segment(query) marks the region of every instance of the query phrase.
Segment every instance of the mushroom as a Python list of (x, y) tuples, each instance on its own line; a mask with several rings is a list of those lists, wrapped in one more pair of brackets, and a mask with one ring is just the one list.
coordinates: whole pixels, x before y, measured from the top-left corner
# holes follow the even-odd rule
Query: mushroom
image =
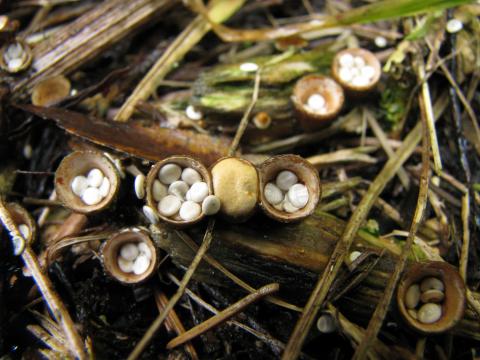
[(56, 171), (55, 178), (55, 189), (59, 199), (65, 206), (79, 213), (89, 213), (101, 211), (109, 206), (115, 198), (118, 192), (120, 185), (120, 180), (118, 171), (114, 164), (106, 157), (100, 153), (91, 151), (76, 151), (65, 157), (61, 162)]
[(332, 63), (332, 74), (336, 81), (349, 92), (356, 94), (358, 94), (371, 91), (377, 84), (381, 76), (381, 64), (375, 55), (371, 52), (365, 49), (359, 48), (351, 48), (338, 52), (335, 56)]
[(114, 234), (106, 240), (101, 249), (102, 263), (106, 273), (116, 280), (125, 284), (137, 284), (143, 282), (153, 275), (159, 264), (159, 257), (157, 247), (146, 230), (135, 228), (127, 228)]
[(51, 106), (59, 102), (65, 98), (69, 96), (70, 91), (71, 87), (70, 81), (65, 77), (61, 75), (51, 77), (37, 84), (33, 89), (31, 99), (33, 105), (46, 107)]
[(298, 80), (295, 85), (293, 91), (292, 99), (297, 115), (298, 119), (305, 130), (320, 128), (329, 123), (328, 121), (336, 117), (342, 108), (344, 101), (344, 93), (342, 87), (333, 79), (329, 77), (321, 75), (307, 75)]
[(25, 239), (25, 245), (33, 242), (36, 236), (36, 223), (35, 221), (26, 209), (17, 203), (7, 203), (6, 207), (10, 214), (13, 221), (16, 225), (19, 231)]
[(215, 195), (219, 198), (221, 205), (219, 212), (232, 222), (240, 222), (246, 220), (254, 213), (258, 201), (259, 191), (259, 179), (257, 170), (253, 164), (246, 160), (233, 157), (225, 157), (213, 164), (211, 168), (213, 187)]
[[(420, 263), (414, 264), (403, 277), (399, 284), (397, 292), (397, 302), (400, 313), (407, 324), (413, 329), (424, 334), (434, 334), (441, 333), (450, 329), (463, 317), (465, 306), (465, 285), (456, 268), (446, 262), (436, 261)], [(444, 287), (444, 296), (437, 294), (441, 282)], [(422, 288), (421, 283), (424, 283), (423, 289), (425, 290), (420, 296), (420, 302), (418, 299), (418, 292)], [(426, 280), (429, 284), (425, 285)], [(431, 286), (435, 286), (432, 290)]]
[(30, 65), (32, 61), (33, 56), (30, 47), (22, 39), (16, 39), (11, 42), (7, 42), (0, 50), (0, 67), (4, 70), (9, 73), (17, 73), (27, 69)]
[[(276, 220), (283, 222), (287, 222), (298, 221), (310, 215), (315, 209), (319, 201), (321, 193), (320, 181), (317, 170), (307, 161), (299, 156), (295, 155), (287, 154), (272, 157), (261, 164), (259, 169), (260, 179), (260, 205), (266, 215)], [(288, 203), (279, 208), (279, 198)]]
[(214, 215), (211, 211), (207, 214), (202, 209), (202, 204), (209, 196), (213, 196), (212, 183), (210, 174), (205, 166), (197, 160), (186, 156), (172, 156), (157, 163), (152, 167), (147, 176), (146, 181), (146, 199), (147, 205), (154, 213), (158, 218), (175, 227), (183, 227), (192, 225), (202, 220), (205, 215)]

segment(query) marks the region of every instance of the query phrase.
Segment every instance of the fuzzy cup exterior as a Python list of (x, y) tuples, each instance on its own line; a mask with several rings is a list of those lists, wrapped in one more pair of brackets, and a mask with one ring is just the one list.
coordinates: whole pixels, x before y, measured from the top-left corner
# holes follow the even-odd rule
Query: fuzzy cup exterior
[(212, 166), (211, 170), (214, 194), (219, 198), (221, 205), (219, 213), (232, 222), (242, 222), (249, 218), (255, 211), (259, 195), (259, 178), (255, 166), (248, 161), (233, 157), (227, 157), (219, 160)]
[[(463, 316), (465, 309), (465, 285), (456, 268), (446, 262), (432, 261), (433, 262), (418, 263), (414, 264), (403, 277), (399, 284), (397, 291), (397, 302), (400, 313), (407, 324), (416, 331), (427, 335), (441, 333), (453, 328)], [(420, 284), (424, 278), (434, 277), (442, 281), (445, 287), (444, 291), (445, 299), (441, 305), (442, 309), (442, 315), (440, 319), (433, 323), (423, 323), (415, 319), (408, 313), (408, 309), (405, 303), (405, 298), (407, 290), (414, 284)]]
[[(344, 101), (344, 93), (342, 87), (333, 79), (329, 77), (321, 75), (307, 75), (298, 80), (295, 85), (293, 91), (292, 100), (297, 117), (302, 127), (306, 130), (312, 130), (321, 128), (329, 124), (331, 120), (337, 116), (343, 107)], [(314, 95), (320, 95), (325, 102), (322, 112), (315, 111), (308, 106), (309, 99)]]
[[(117, 169), (113, 162), (100, 153), (91, 151), (77, 151), (70, 154), (63, 159), (56, 171), (55, 178), (55, 190), (61, 202), (67, 207), (76, 212), (83, 213), (92, 213), (100, 211), (110, 206), (117, 194), (120, 186), (120, 177)], [(102, 171), (104, 177), (108, 178), (110, 185), (109, 193), (97, 204), (93, 205), (88, 205), (72, 191), (71, 184), (74, 178), (81, 175), (85, 176), (91, 170), (96, 168)]]
[(36, 222), (32, 217), (27, 210), (20, 205), (16, 203), (7, 203), (6, 207), (9, 212), (12, 219), (21, 233), (20, 225), (25, 225), (28, 229), (28, 235), (26, 239), (26, 243), (31, 243), (35, 239), (36, 235)]
[[(154, 274), (159, 264), (159, 256), (157, 247), (153, 240), (150, 237), (147, 231), (136, 228), (128, 228), (114, 234), (106, 240), (101, 249), (102, 259), (102, 263), (106, 273), (116, 280), (125, 284), (138, 284), (145, 281)], [(123, 245), (131, 243), (139, 243), (141, 242), (145, 243), (151, 251), (151, 261), (146, 271), (141, 274), (137, 275), (133, 273), (126, 273), (119, 268), (118, 262), (118, 258)]]
[[(275, 220), (283, 222), (290, 222), (299, 221), (312, 214), (319, 202), (321, 195), (321, 190), (320, 181), (317, 170), (307, 161), (299, 156), (295, 155), (287, 154), (272, 157), (261, 164), (259, 169), (260, 179), (260, 205), (265, 214)], [(277, 209), (265, 199), (265, 186), (270, 182), (274, 182), (278, 174), (285, 170), (293, 172), (298, 178), (298, 182), (305, 185), (308, 189), (309, 197), (307, 204), (303, 207), (294, 212), (290, 213)]]
[[(380, 62), (373, 53), (367, 50), (359, 48), (354, 48), (350, 49), (346, 49), (337, 53), (334, 58), (332, 64), (332, 75), (337, 82), (346, 90), (348, 94), (355, 96), (359, 96), (367, 93), (373, 90), (376, 86), (380, 79), (382, 71)], [(341, 67), (340, 63), (340, 59), (344, 54), (349, 54), (355, 57), (360, 57), (364, 59), (366, 65), (371, 66), (374, 70), (374, 75), (368, 84), (358, 86), (346, 81), (343, 81), (340, 75), (340, 71)]]
[(205, 215), (202, 211), (197, 218), (190, 220), (177, 220), (160, 214), (158, 210), (158, 202), (154, 197), (154, 193), (153, 188), (155, 181), (159, 179), (158, 176), (159, 171), (167, 164), (175, 164), (181, 167), (182, 169), (187, 168), (191, 168), (197, 171), (201, 176), (204, 182), (207, 184), (209, 195), (213, 195), (212, 182), (211, 177), (206, 167), (199, 161), (193, 158), (185, 156), (171, 156), (155, 164), (148, 173), (146, 181), (146, 203), (154, 212), (159, 219), (175, 227), (180, 228), (187, 227), (197, 223), (203, 219)]

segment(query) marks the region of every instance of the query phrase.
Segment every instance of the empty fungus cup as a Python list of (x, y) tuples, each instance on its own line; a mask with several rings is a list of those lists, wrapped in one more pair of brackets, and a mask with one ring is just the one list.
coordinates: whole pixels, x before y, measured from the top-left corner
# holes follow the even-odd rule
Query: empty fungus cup
[(101, 249), (102, 258), (102, 262), (105, 272), (114, 279), (125, 284), (137, 284), (145, 281), (154, 274), (159, 264), (159, 256), (157, 248), (147, 231), (137, 228), (128, 228), (114, 234), (106, 240)]
[[(56, 171), (55, 178), (55, 189), (59, 199), (65, 206), (77, 212), (84, 213), (91, 213), (100, 211), (110, 206), (117, 194), (120, 186), (120, 179), (118, 171), (113, 162), (100, 153), (91, 151), (75, 151), (64, 158), (61, 162)], [(99, 181), (98, 186), (96, 181)]]
[(33, 89), (31, 99), (33, 105), (46, 107), (51, 106), (59, 102), (68, 97), (70, 92), (71, 86), (70, 81), (65, 77), (61, 75), (57, 75), (46, 79), (37, 84)]
[(203, 219), (205, 215), (203, 204), (206, 199), (213, 195), (212, 182), (210, 174), (206, 167), (202, 163), (195, 159), (187, 156), (171, 156), (155, 164), (148, 173), (146, 180), (146, 202), (148, 207), (164, 222), (178, 228), (190, 226), (197, 223)]
[(356, 94), (360, 94), (363, 92), (369, 92), (376, 86), (381, 76), (381, 64), (375, 55), (371, 52), (365, 49), (359, 48), (352, 48), (340, 51), (335, 56), (332, 63), (332, 74), (336, 81), (349, 92)]
[[(260, 205), (265, 214), (275, 220), (283, 222), (292, 222), (301, 220), (313, 213), (319, 201), (321, 194), (321, 190), (320, 181), (317, 170), (307, 161), (301, 157), (296, 155), (287, 154), (272, 157), (261, 164), (259, 168), (260, 180)], [(297, 187), (299, 191), (294, 191)], [(279, 203), (280, 196), (282, 199)]]
[(35, 239), (37, 230), (35, 221), (26, 209), (17, 203), (7, 203), (6, 207), (10, 214), (13, 221), (24, 238), (26, 245), (30, 243)]
[(294, 86), (292, 98), (293, 104), (297, 114), (298, 119), (305, 130), (308, 130), (320, 128), (328, 124), (330, 120), (337, 116), (341, 110), (344, 102), (344, 93), (342, 87), (333, 79), (329, 77), (321, 75), (307, 75), (298, 80)]
[[(454, 327), (463, 316), (465, 308), (465, 285), (456, 268), (446, 262), (432, 261), (433, 262), (418, 263), (414, 264), (405, 274), (399, 284), (397, 291), (397, 302), (400, 313), (405, 321), (412, 329), (424, 334), (435, 334), (444, 332)], [(433, 281), (442, 285), (443, 296), (430, 302), (435, 305), (435, 309), (441, 309), (439, 318), (429, 323), (420, 321), (416, 314), (415, 308), (420, 308), (426, 303), (421, 304), (420, 295), (409, 294), (407, 299), (407, 293), (415, 290), (419, 291), (423, 280), (432, 278), (438, 280)], [(410, 288), (414, 286), (420, 287), (417, 289)], [(427, 292), (427, 288), (420, 291)]]
[(211, 170), (214, 193), (219, 199), (221, 204), (220, 213), (223, 217), (232, 222), (241, 222), (247, 220), (255, 211), (257, 206), (259, 195), (259, 179), (258, 172), (255, 166), (247, 160), (234, 157), (225, 157), (220, 159), (212, 165)]

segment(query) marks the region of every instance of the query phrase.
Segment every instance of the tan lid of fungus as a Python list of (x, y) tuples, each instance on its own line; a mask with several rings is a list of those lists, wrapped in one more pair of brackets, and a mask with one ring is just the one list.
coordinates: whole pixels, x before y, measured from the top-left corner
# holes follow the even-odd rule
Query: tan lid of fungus
[(222, 159), (213, 165), (211, 172), (213, 184), (214, 194), (220, 199), (221, 205), (220, 213), (232, 219), (240, 221), (249, 217), (254, 211), (258, 201), (259, 191), (259, 178), (256, 168), (248, 161), (241, 159), (232, 157)]

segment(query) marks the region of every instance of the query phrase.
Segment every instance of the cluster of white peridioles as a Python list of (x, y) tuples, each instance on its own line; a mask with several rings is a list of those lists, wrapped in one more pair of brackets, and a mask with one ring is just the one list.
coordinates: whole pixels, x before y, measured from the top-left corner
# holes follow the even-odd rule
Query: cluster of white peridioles
[(374, 80), (375, 72), (375, 68), (367, 64), (365, 60), (362, 56), (354, 55), (349, 53), (345, 53), (338, 58), (338, 64), (339, 66), (338, 75), (341, 81), (351, 84), (353, 86), (360, 86), (358, 87), (368, 86)]
[(71, 184), (71, 188), (74, 194), (81, 198), (83, 202), (87, 205), (96, 205), (102, 201), (108, 194), (110, 190), (110, 183), (109, 179), (105, 176), (101, 170), (97, 168), (93, 168), (85, 176), (81, 175), (77, 176), (72, 180)]
[(190, 167), (183, 168), (174, 163), (169, 163), (162, 166), (158, 173), (158, 179), (155, 179), (152, 185), (152, 194), (155, 201), (158, 202), (158, 212), (162, 215), (177, 220), (190, 221), (198, 218), (201, 214), (210, 215), (215, 214), (220, 208), (220, 203), (217, 197), (213, 195), (209, 195), (209, 187), (198, 171)]
[(130, 242), (122, 245), (118, 254), (117, 262), (118, 266), (122, 272), (127, 273), (132, 273), (136, 275), (140, 275), (144, 273), (149, 267), (151, 263), (152, 259), (152, 253), (150, 249), (146, 243), (142, 242)]
[(298, 181), (297, 175), (291, 171), (287, 170), (279, 172), (274, 182), (267, 183), (264, 188), (264, 196), (267, 201), (278, 210), (284, 211), (289, 213), (293, 213), (305, 207), (309, 200), (309, 192), (307, 187)]

